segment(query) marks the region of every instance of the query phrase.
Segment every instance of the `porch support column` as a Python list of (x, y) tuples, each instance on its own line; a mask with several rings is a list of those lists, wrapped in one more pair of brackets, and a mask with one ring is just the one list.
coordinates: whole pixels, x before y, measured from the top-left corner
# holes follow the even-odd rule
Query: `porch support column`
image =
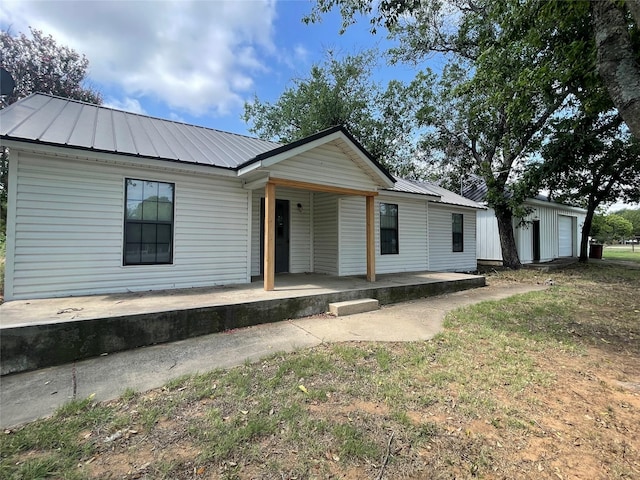
[(367, 269), (367, 281), (371, 282), (375, 282), (375, 217), (374, 212), (375, 200), (375, 196), (367, 195), (366, 198), (366, 247)]
[(275, 219), (276, 189), (275, 184), (268, 182), (265, 187), (264, 244), (264, 264), (263, 268), (264, 282), (264, 291), (272, 291), (275, 287)]

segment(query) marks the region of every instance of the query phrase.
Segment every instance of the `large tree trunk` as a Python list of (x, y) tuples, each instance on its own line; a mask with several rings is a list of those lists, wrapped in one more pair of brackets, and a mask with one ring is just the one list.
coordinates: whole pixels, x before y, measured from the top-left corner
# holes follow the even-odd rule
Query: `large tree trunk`
[(503, 261), (503, 266), (513, 269), (518, 269), (522, 267), (516, 247), (513, 225), (513, 215), (510, 209), (506, 208), (495, 209), (501, 246)]
[[(592, 0), (593, 22), (597, 52), (597, 69), (607, 88), (616, 108), (634, 136), (640, 138), (640, 67), (629, 36), (627, 23), (625, 19), (624, 7), (621, 3), (608, 0)], [(627, 0), (629, 10), (635, 18), (640, 10), (638, 0)]]
[(579, 262), (585, 263), (589, 262), (588, 261), (589, 234), (591, 229), (593, 218), (595, 212), (595, 208), (588, 208), (582, 229), (581, 234), (580, 253), (579, 258)]

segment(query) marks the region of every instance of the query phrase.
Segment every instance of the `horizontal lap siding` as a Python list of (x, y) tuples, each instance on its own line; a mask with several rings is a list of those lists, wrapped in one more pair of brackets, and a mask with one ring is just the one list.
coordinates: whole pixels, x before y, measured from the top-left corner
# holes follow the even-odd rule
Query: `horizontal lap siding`
[[(388, 273), (418, 271), (424, 271), (428, 269), (427, 202), (423, 201), (409, 201), (397, 198), (387, 198), (380, 196), (376, 201), (375, 209), (376, 231), (376, 272), (381, 274)], [(399, 233), (398, 244), (399, 254), (393, 254), (381, 255), (379, 235), (380, 231), (380, 203), (387, 203), (398, 204), (398, 219)]]
[(332, 194), (314, 193), (313, 198), (314, 205), (313, 210), (314, 272), (334, 275), (338, 275), (338, 197)]
[[(220, 178), (175, 174), (97, 163), (20, 154), (16, 190), (16, 224), (12, 298), (29, 298), (148, 290), (247, 282), (248, 198), (239, 181)], [(123, 266), (124, 177), (175, 183), (174, 265)]]
[[(290, 273), (303, 273), (311, 271), (311, 215), (312, 209), (310, 203), (311, 194), (307, 191), (283, 188), (276, 188), (276, 199), (289, 200), (290, 208)], [(261, 208), (261, 200), (264, 196), (264, 189), (253, 190), (252, 203), (252, 234), (251, 257), (251, 275), (260, 275), (260, 260), (261, 230), (260, 226)], [(302, 206), (302, 212), (297, 207), (298, 203)]]
[[(429, 269), (433, 271), (468, 271), (477, 269), (476, 250), (476, 211), (443, 206), (432, 203), (429, 207), (429, 221), (428, 225), (429, 237)], [(463, 213), (463, 220), (464, 252), (453, 252), (452, 245), (452, 213)]]
[(373, 179), (369, 176), (337, 147), (329, 144), (318, 147), (269, 167), (270, 172), (272, 176), (294, 180), (361, 190), (375, 190), (377, 186)]
[(339, 275), (357, 275), (366, 273), (366, 205), (364, 197), (345, 197), (339, 199), (339, 241), (340, 245), (339, 264)]

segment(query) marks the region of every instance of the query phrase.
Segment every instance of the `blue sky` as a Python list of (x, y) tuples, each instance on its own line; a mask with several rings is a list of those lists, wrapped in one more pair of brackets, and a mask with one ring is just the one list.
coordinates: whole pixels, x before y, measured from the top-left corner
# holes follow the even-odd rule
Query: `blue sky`
[[(306, 25), (300, 20), (312, 10), (313, 3), (307, 0), (217, 0), (143, 1), (90, 0), (76, 1), (54, 0), (3, 0), (0, 4), (0, 27), (13, 33), (28, 32), (29, 25), (51, 35), (62, 45), (67, 45), (86, 55), (90, 62), (89, 82), (104, 95), (104, 104), (117, 108), (243, 134), (247, 133), (247, 125), (240, 119), (244, 103), (256, 94), (262, 101), (275, 101), (292, 79), (306, 76), (312, 64), (321, 61), (329, 48), (340, 55), (378, 46), (382, 51), (390, 45), (383, 32), (372, 36), (366, 17), (341, 36), (339, 12), (326, 15), (321, 23)], [(416, 72), (409, 66), (387, 67), (383, 58), (375, 78), (383, 83), (394, 78), (409, 81)]]

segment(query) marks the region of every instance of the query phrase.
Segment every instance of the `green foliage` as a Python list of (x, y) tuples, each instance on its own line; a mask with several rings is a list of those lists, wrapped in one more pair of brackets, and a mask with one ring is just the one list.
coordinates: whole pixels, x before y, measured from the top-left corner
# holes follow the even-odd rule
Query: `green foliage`
[(632, 236), (634, 226), (629, 220), (618, 214), (609, 214), (607, 215), (595, 215), (591, 230), (591, 235), (597, 239), (601, 243), (609, 243), (613, 241), (623, 242)]
[(407, 87), (398, 81), (392, 81), (384, 88), (371, 80), (372, 70), (377, 66), (378, 58), (376, 51), (366, 51), (339, 59), (330, 52), (323, 63), (313, 65), (307, 77), (292, 80), (294, 85), (287, 88), (274, 103), (264, 102), (255, 97), (252, 102), (245, 102), (243, 120), (251, 125), (249, 130), (261, 138), (287, 143), (306, 137), (333, 126), (345, 126), (377, 160), (396, 173), (408, 176), (419, 175), (419, 165), (414, 162), (414, 151), (413, 132), (415, 125), (413, 114), (414, 106), (409, 97)]
[(615, 213), (626, 219), (633, 224), (633, 235), (640, 236), (640, 209), (634, 209), (636, 210), (628, 209), (624, 209), (613, 213)]
[(22, 33), (13, 37), (9, 31), (0, 32), (0, 48), (2, 53), (1, 60), (2, 65), (13, 77), (16, 83), (16, 87), (13, 94), (7, 97), (6, 101), (10, 104), (32, 93), (40, 92), (97, 104), (102, 104), (101, 94), (92, 88), (84, 86), (86, 79), (89, 62), (87, 58), (68, 47), (59, 45), (51, 35), (45, 35), (42, 31), (30, 28), (31, 37)]
[(323, 13), (338, 5), (345, 19), (345, 26), (359, 13), (370, 15), (376, 25), (385, 25), (399, 44), (392, 52), (396, 61), (420, 62), (434, 53), (446, 53), (447, 64), (438, 78), (429, 72), (419, 73), (411, 86), (419, 124), (426, 129), (418, 148), (436, 175), (448, 177), (445, 186), (456, 189), (473, 177), (488, 188), (486, 202), (497, 212), (504, 263), (516, 269), (519, 265), (511, 219), (527, 215), (523, 200), (537, 192), (536, 177), (522, 176), (528, 164), (544, 142), (548, 123), (565, 108), (572, 88), (583, 67), (595, 58), (589, 20), (585, 15), (589, 7), (588, 2), (573, 2), (570, 7), (558, 2), (502, 0), (466, 1), (454, 3), (433, 1), (421, 2), (380, 2), (374, 10), (374, 3), (361, 0), (320, 0), (309, 20), (314, 21)]
[[(16, 83), (14, 93), (4, 98), (4, 102), (8, 105), (33, 93), (40, 92), (97, 104), (102, 104), (102, 95), (92, 88), (85, 86), (89, 60), (69, 47), (58, 45), (51, 35), (46, 35), (41, 31), (31, 28), (31, 38), (23, 33), (13, 37), (9, 31), (0, 31), (0, 63), (12, 76)], [(9, 152), (7, 148), (2, 148), (0, 160), (0, 232), (6, 231)]]

